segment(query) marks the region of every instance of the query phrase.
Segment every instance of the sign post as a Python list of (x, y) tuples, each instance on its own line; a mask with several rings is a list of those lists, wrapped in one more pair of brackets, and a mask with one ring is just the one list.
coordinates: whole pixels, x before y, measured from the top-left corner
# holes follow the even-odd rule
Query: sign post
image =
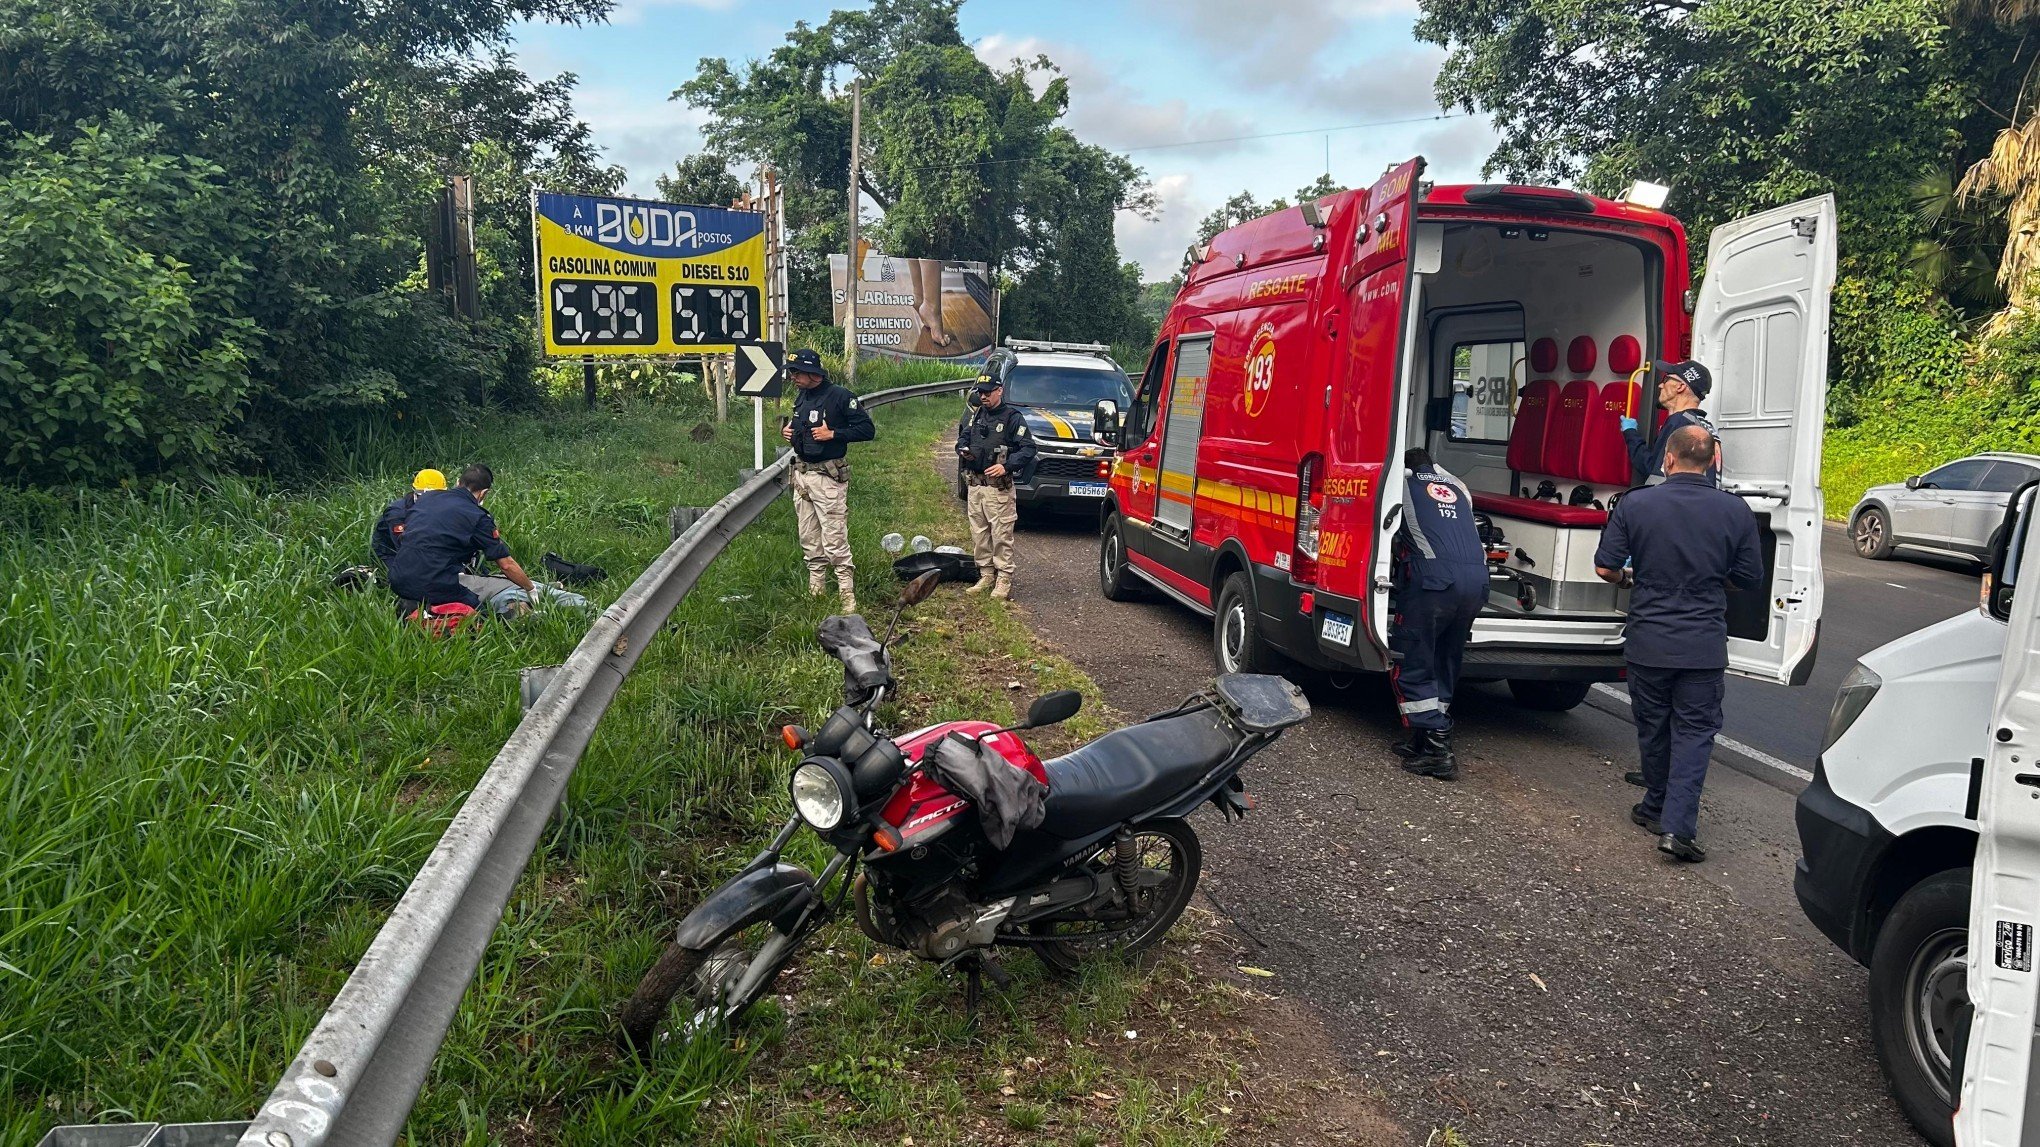
[(782, 392), (781, 371), (784, 349), (782, 344), (775, 341), (739, 345), (734, 359), (735, 389), (738, 394), (752, 398), (754, 413), (754, 469), (762, 469), (764, 464), (764, 399), (779, 397)]

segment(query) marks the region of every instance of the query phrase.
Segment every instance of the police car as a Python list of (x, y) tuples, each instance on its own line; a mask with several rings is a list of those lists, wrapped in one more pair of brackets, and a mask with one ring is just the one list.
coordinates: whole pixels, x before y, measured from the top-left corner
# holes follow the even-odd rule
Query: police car
[[(1008, 339), (1004, 347), (994, 352), (985, 369), (1005, 382), (1004, 402), (1019, 409), (1036, 444), (1037, 460), (1032, 473), (1016, 485), (1017, 502), (1023, 506), (1095, 512), (1106, 496), (1114, 449), (1094, 438), (1093, 413), (1101, 399), (1124, 409), (1131, 401), (1132, 387), (1106, 345)], [(965, 494), (961, 465), (956, 476), (958, 497)]]

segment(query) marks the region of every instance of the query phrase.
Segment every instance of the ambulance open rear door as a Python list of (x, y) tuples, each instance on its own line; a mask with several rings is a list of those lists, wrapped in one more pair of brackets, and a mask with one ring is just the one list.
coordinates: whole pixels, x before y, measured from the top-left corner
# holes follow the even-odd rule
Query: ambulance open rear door
[(1722, 439), (1723, 486), (1744, 497), (1759, 518), (1768, 585), (1730, 596), (1729, 672), (1784, 684), (1802, 684), (1813, 669), (1823, 595), (1821, 553), (1824, 507), (1820, 476), (1827, 382), (1830, 297), (1836, 274), (1838, 219), (1831, 194), (1765, 211), (1721, 226), (1710, 237), (1706, 270), (1694, 314), (1694, 357), (1711, 368), (1715, 388), (1704, 404)]

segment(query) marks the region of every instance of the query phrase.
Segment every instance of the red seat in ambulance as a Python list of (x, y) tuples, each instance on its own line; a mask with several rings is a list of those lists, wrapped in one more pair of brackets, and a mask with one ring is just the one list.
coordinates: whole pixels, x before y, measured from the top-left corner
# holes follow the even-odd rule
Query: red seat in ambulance
[[(1636, 338), (1624, 334), (1609, 344), (1608, 367), (1624, 377), (1604, 385), (1579, 376), (1561, 385), (1548, 377), (1525, 384), (1506, 455), (1511, 470), (1522, 476), (1593, 485), (1628, 486), (1631, 466), (1619, 423), (1629, 410), (1631, 389), (1625, 376), (1640, 364), (1641, 350)], [(1607, 512), (1600, 508), (1510, 494), (1475, 493), (1475, 506), (1485, 512), (1572, 528), (1600, 528), (1606, 524)], [(1599, 353), (1593, 338), (1582, 336), (1572, 339), (1566, 353), (1568, 371), (1581, 376), (1593, 374)], [(1533, 344), (1530, 358), (1533, 369), (1544, 373), (1557, 366), (1557, 342), (1546, 337)]]

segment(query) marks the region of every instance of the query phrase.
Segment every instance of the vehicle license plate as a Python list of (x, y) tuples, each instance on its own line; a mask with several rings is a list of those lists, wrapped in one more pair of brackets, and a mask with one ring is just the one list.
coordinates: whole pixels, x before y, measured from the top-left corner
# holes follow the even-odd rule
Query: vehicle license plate
[(1342, 646), (1350, 646), (1353, 638), (1353, 619), (1341, 614), (1327, 612), (1322, 615), (1321, 636), (1325, 641)]
[(1105, 483), (1097, 482), (1071, 482), (1068, 487), (1069, 494), (1078, 497), (1103, 498), (1107, 495), (1108, 488)]

